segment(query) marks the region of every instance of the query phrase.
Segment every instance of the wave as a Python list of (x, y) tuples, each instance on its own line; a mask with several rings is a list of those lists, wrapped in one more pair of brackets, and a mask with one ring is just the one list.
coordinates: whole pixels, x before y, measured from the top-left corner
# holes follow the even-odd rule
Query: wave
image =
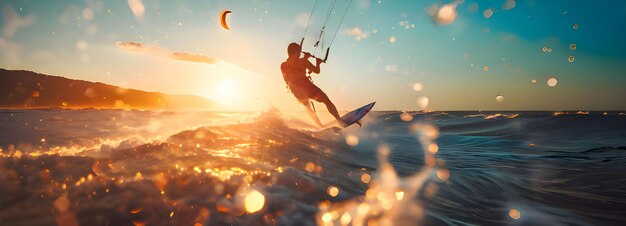
[[(364, 224), (369, 223), (404, 225), (498, 225), (506, 224), (603, 225), (626, 221), (621, 212), (626, 208), (626, 184), (620, 173), (626, 168), (626, 159), (623, 155), (626, 120), (618, 114), (570, 114), (556, 116), (550, 112), (489, 112), (479, 116), (472, 112), (372, 112), (365, 120), (363, 128), (309, 130), (308, 123), (283, 116), (275, 109), (259, 114), (244, 113), (121, 111), (106, 110), (38, 111), (2, 112), (0, 168), (0, 220), (9, 224), (56, 224), (76, 222), (82, 225), (151, 225), (328, 225)], [(22, 142), (14, 142), (14, 136), (26, 134)], [(33, 127), (43, 127), (43, 132), (34, 132)]]

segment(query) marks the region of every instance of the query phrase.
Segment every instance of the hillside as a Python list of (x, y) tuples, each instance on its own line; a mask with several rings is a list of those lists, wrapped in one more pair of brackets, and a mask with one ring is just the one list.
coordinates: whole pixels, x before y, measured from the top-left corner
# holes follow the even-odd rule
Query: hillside
[(155, 92), (148, 92), (134, 89), (130, 89), (101, 83), (68, 79), (63, 77), (40, 74), (31, 71), (11, 70), (0, 69), (0, 108), (47, 108), (51, 107), (74, 108), (120, 108), (143, 109), (210, 109), (213, 105), (211, 101), (201, 97), (189, 95), (172, 95)]

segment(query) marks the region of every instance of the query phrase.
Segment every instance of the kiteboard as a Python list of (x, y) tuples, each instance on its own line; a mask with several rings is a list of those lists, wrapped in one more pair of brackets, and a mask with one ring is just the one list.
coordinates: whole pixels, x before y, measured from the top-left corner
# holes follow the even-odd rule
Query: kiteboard
[(366, 115), (367, 115), (374, 106), (376, 102), (372, 102), (359, 108), (355, 110), (349, 112), (345, 114), (340, 119), (344, 122), (339, 126), (341, 127), (333, 127), (337, 122), (335, 120), (324, 124), (322, 128), (327, 128), (332, 127), (336, 129), (334, 130), (341, 130), (341, 128), (345, 128), (350, 126), (355, 123), (356, 123)]

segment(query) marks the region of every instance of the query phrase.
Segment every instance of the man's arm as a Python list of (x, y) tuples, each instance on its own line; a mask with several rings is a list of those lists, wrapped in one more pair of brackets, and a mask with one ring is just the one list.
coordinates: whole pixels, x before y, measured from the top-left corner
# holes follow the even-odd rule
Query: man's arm
[(320, 73), (320, 65), (322, 61), (320, 59), (316, 58), (316, 65), (314, 66), (309, 60), (305, 58), (304, 60), (306, 65), (307, 69), (311, 72), (318, 74)]

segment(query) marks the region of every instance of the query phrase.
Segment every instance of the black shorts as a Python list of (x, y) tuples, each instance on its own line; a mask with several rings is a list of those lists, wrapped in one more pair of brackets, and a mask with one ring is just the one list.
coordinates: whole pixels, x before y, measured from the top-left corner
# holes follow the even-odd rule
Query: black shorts
[(323, 96), (324, 92), (318, 87), (309, 80), (304, 80), (303, 78), (303, 80), (290, 84), (289, 87), (294, 96), (298, 99), (299, 102), (308, 104), (308, 100), (311, 99), (318, 99), (318, 98)]

